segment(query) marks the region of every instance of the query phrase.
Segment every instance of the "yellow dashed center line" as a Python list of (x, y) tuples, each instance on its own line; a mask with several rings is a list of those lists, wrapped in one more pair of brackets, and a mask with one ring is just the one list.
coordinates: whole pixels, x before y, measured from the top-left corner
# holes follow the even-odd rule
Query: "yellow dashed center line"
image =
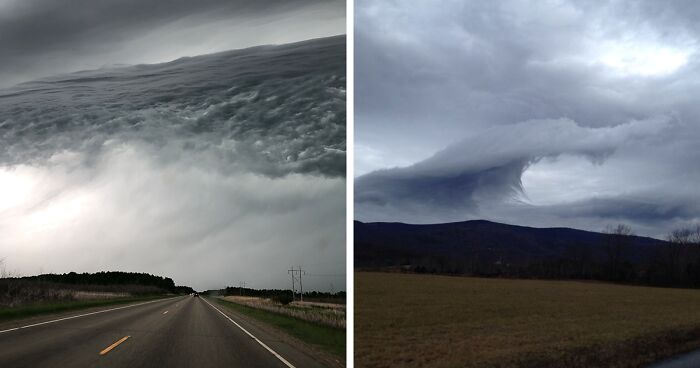
[(131, 336), (125, 336), (111, 345), (106, 348), (99, 353), (99, 355), (104, 355), (110, 352), (110, 351), (129, 338)]
[(168, 313), (167, 309), (166, 311), (163, 312), (163, 315)]

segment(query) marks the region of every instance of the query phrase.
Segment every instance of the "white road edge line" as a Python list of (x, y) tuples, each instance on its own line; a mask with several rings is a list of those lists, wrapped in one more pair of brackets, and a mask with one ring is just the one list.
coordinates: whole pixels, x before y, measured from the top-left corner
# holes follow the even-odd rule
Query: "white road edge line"
[(201, 299), (206, 302), (206, 303), (216, 310), (231, 322), (239, 328), (266, 349), (283, 363), (290, 368), (297, 368), (285, 359), (283, 357), (268, 346), (259, 339), (249, 332), (239, 324), (236, 322), (223, 312), (203, 298)]
[(84, 314), (66, 317), (54, 320), (37, 323), (8, 329), (4, 330), (0, 330), (0, 334), (17, 330), (48, 324), (81, 317), (122, 309), (143, 305), (155, 302), (169, 300), (178, 297), (172, 297), (174, 298), (159, 299), (141, 303), (135, 304), (103, 310)]

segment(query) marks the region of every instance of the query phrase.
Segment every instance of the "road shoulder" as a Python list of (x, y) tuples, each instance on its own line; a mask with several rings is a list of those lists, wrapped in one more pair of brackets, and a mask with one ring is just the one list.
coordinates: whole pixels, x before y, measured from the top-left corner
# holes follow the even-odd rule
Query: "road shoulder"
[(307, 343), (273, 326), (234, 310), (223, 303), (217, 298), (209, 297), (205, 298), (248, 331), (298, 367), (316, 367), (341, 368), (346, 366), (344, 360)]

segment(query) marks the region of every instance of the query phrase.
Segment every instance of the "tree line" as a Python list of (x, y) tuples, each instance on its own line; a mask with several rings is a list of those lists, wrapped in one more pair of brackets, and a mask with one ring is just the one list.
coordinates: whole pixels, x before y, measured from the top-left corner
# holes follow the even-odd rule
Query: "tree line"
[(191, 287), (185, 286), (176, 286), (174, 282), (171, 278), (144, 273), (113, 271), (102, 271), (94, 273), (80, 273), (72, 272), (61, 274), (44, 274), (35, 276), (21, 277), (15, 278), (27, 281), (34, 281), (58, 284), (77, 285), (126, 285), (152, 287), (152, 290), (160, 290), (161, 292), (180, 293), (190, 293), (194, 291)]
[[(284, 300), (292, 298), (292, 291), (289, 289), (257, 289), (229, 286), (225, 288), (217, 290), (208, 290), (206, 293), (214, 295), (227, 296), (248, 296), (265, 298), (269, 298), (275, 300)], [(329, 292), (310, 291), (303, 293), (304, 299), (309, 301), (316, 300), (332, 300), (338, 302), (344, 302), (346, 299), (346, 292), (342, 291), (333, 293)], [(298, 292), (294, 295), (298, 298)]]
[(609, 226), (603, 232), (601, 251), (597, 255), (588, 248), (573, 245), (567, 255), (554, 260), (535, 262), (531, 264), (524, 270), (525, 274), (537, 277), (564, 279), (588, 279), (659, 286), (700, 288), (700, 227), (677, 229), (668, 234), (666, 241), (647, 250), (640, 256), (641, 249), (635, 247), (632, 228), (627, 225), (621, 224), (616, 226)]
[(690, 228), (682, 228), (670, 232), (665, 239), (652, 247), (642, 249), (636, 246), (633, 232), (630, 226), (623, 224), (606, 227), (602, 233), (601, 241), (597, 247), (585, 244), (571, 243), (563, 255), (542, 259), (535, 259), (523, 262), (509, 262), (507, 254), (496, 255), (490, 254), (469, 253), (461, 257), (424, 256), (407, 260), (397, 269), (404, 272), (449, 274), (495, 277), (596, 280), (657, 286), (700, 288), (700, 225)]

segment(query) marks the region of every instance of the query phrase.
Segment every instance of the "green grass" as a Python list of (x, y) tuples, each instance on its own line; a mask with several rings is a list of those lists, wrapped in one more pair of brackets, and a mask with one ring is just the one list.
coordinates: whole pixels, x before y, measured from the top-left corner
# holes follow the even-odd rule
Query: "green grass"
[(146, 297), (134, 297), (107, 299), (74, 301), (55, 303), (42, 303), (19, 307), (6, 308), (0, 308), (0, 321), (5, 321), (43, 315), (85, 309), (95, 307), (109, 306), (162, 298), (164, 296), (150, 296)]
[(356, 272), (355, 277), (355, 366), (377, 368), (398, 366), (407, 367), (641, 367), (664, 358), (700, 347), (700, 290), (658, 288), (589, 282), (499, 279), (402, 274)]
[(217, 303), (238, 312), (278, 328), (299, 339), (309, 344), (314, 345), (326, 351), (344, 359), (346, 350), (346, 333), (345, 329), (335, 328), (321, 325), (292, 317), (271, 312), (246, 306), (217, 298), (214, 299)]

